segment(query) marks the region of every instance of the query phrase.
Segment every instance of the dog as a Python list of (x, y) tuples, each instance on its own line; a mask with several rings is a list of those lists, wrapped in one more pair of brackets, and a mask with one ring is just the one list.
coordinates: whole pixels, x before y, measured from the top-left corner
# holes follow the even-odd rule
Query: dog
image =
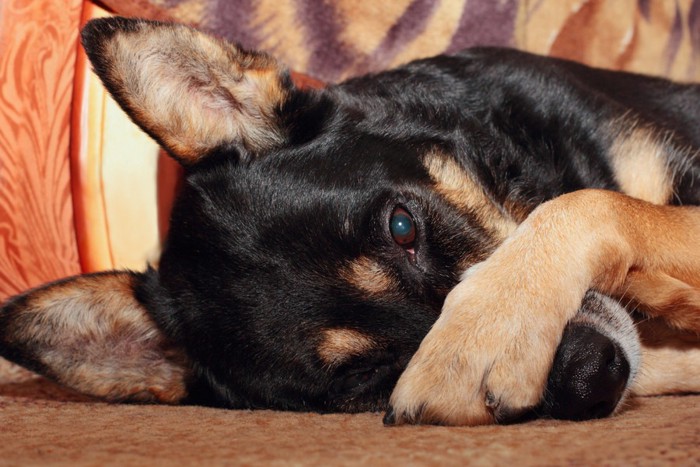
[(427, 59), (318, 90), (296, 89), (287, 70), (266, 54), (248, 51), (181, 25), (109, 17), (88, 22), (81, 39), (95, 71), (127, 114), (185, 168), (183, 185), (173, 209), (169, 234), (157, 270), (104, 272), (63, 279), (9, 299), (0, 310), (0, 355), (79, 391), (108, 400), (200, 404), (220, 407), (331, 412), (386, 411), (385, 424), (422, 423), (465, 425), (515, 421), (537, 416), (582, 420), (607, 416), (623, 407), (626, 396), (700, 390), (700, 207), (700, 86), (632, 74), (591, 68), (577, 63), (500, 48), (478, 48)]

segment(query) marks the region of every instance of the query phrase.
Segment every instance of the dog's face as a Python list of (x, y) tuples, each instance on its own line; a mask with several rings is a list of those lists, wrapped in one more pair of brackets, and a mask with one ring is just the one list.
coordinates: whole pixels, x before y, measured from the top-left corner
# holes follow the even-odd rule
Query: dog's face
[[(487, 150), (493, 143), (479, 121), (459, 120), (460, 130), (473, 125), (473, 131), (455, 132), (457, 117), (419, 91), (402, 97), (367, 78), (319, 92), (296, 90), (286, 73), (268, 56), (247, 52), (181, 26), (114, 18), (90, 23), (82, 36), (94, 68), (114, 97), (136, 123), (162, 144), (185, 168), (185, 180), (172, 214), (170, 230), (158, 271), (91, 275), (53, 284), (13, 299), (0, 316), (2, 354), (82, 391), (109, 398), (178, 402), (183, 400), (227, 406), (329, 411), (379, 410), (385, 406), (395, 382), (439, 314), (444, 298), (468, 267), (486, 258), (516, 225), (512, 215), (508, 215), (453, 156), (453, 152)], [(47, 322), (64, 331), (49, 336), (43, 327)], [(88, 357), (76, 365), (76, 347)]]
[(106, 86), (131, 117), (165, 147), (186, 169), (184, 185), (172, 213), (170, 232), (157, 270), (136, 279), (136, 295), (169, 339), (184, 349), (192, 368), (188, 384), (189, 400), (240, 407), (359, 411), (383, 407), (399, 375), (438, 315), (444, 298), (466, 267), (486, 257), (496, 244), (494, 228), (479, 221), (467, 201), (450, 199), (450, 190), (459, 192), (461, 170), (450, 156), (448, 130), (404, 122), (407, 109), (378, 109), (386, 102), (363, 103), (362, 83), (348, 84), (356, 90), (332, 89), (317, 93), (296, 89), (283, 69), (267, 56), (245, 52), (185, 27), (114, 19), (91, 23), (83, 32), (86, 51)]
[(494, 245), (491, 231), (438, 194), (426, 164), (447, 157), (428, 144), (377, 136), (365, 116), (323, 100), (307, 104), (328, 114), (325, 127), (304, 143), (268, 150), (242, 161), (240, 148), (223, 148), (190, 170), (172, 217), (171, 233), (161, 259), (158, 280), (161, 292), (171, 299), (172, 306), (148, 306), (160, 324), (184, 344), (199, 369), (219, 387), (228, 388), (225, 397), (231, 405), (324, 410), (364, 410), (381, 408), (396, 380), (439, 312), (445, 296), (466, 266), (484, 258)]

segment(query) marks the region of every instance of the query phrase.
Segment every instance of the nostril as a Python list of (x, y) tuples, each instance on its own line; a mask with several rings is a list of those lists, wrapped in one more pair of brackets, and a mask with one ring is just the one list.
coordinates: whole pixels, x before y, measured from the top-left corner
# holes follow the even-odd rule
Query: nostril
[(616, 350), (616, 346), (610, 341), (608, 346), (606, 347), (605, 356), (605, 366), (610, 369), (614, 369), (618, 360), (619, 360), (617, 351)]

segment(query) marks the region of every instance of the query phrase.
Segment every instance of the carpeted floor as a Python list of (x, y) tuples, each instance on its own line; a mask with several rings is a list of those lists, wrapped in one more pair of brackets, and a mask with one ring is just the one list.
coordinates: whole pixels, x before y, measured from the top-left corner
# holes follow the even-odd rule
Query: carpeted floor
[(233, 411), (196, 407), (116, 405), (93, 401), (65, 391), (42, 379), (19, 378), (15, 381), (0, 382), (0, 465), (257, 465), (408, 465), (423, 464), (462, 465), (469, 463), (492, 465), (617, 464), (700, 465), (700, 396), (664, 397), (638, 399), (621, 415), (605, 420), (576, 423), (545, 420), (512, 426), (461, 428), (423, 426), (383, 428), (380, 414), (340, 415), (301, 414), (266, 411)]

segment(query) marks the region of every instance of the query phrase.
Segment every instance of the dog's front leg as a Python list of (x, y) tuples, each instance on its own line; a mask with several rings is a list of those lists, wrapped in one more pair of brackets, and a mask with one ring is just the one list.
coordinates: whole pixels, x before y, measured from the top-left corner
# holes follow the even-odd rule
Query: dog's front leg
[[(535, 405), (540, 401), (556, 349), (567, 321), (575, 314), (589, 287), (607, 294), (619, 293), (622, 285), (629, 287), (628, 273), (641, 270), (679, 276), (698, 276), (700, 257), (696, 242), (700, 235), (700, 211), (696, 208), (677, 208), (653, 205), (612, 192), (597, 190), (583, 190), (560, 197), (541, 206), (485, 261), (471, 268), (448, 296), (440, 316), (399, 380), (391, 398), (391, 408), (386, 418), (387, 423), (429, 423), (459, 425), (483, 424), (508, 419)], [(689, 310), (700, 317), (700, 309)]]

